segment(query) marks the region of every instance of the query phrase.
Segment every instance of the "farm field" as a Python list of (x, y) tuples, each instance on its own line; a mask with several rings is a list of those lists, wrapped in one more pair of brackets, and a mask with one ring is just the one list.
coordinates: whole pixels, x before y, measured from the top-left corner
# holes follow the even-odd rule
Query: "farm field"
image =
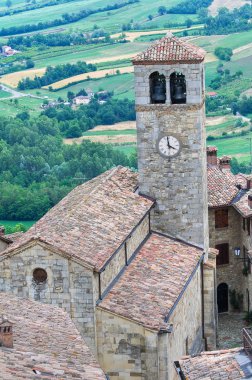
[(11, 96), (10, 93), (7, 92), (0, 89), (0, 100), (2, 98), (6, 98)]
[[(44, 22), (53, 20), (61, 17), (65, 13), (76, 13), (87, 8), (91, 10), (106, 6), (114, 3), (117, 1), (111, 2), (108, 0), (88, 0), (80, 1), (76, 1), (47, 7), (24, 12), (9, 16), (1, 17), (0, 20), (1, 20), (0, 27), (3, 28), (8, 28), (12, 26), (18, 26), (30, 24), (36, 24), (42, 21), (41, 18), (41, 14), (43, 11), (43, 20)], [(122, 3), (122, 0), (119, 0), (118, 3)]]

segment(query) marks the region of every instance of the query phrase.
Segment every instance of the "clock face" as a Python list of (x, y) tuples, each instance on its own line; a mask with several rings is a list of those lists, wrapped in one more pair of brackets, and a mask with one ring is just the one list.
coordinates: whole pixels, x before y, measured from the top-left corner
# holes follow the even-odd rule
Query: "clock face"
[(165, 157), (173, 157), (179, 154), (179, 153), (181, 149), (181, 145), (179, 141), (176, 137), (172, 135), (167, 135), (169, 136), (164, 136), (158, 140), (158, 149), (161, 155)]

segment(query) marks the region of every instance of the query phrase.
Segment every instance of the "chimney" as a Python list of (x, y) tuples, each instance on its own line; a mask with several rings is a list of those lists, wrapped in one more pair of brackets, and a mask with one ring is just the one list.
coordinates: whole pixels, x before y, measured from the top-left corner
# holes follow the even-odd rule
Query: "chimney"
[(230, 164), (231, 158), (227, 156), (224, 156), (221, 158), (220, 159), (219, 165), (221, 170), (230, 171)]
[(0, 347), (11, 348), (13, 348), (13, 323), (3, 317), (0, 317)]
[(248, 196), (248, 205), (251, 210), (252, 208), (252, 196), (250, 193)]
[(5, 234), (5, 227), (4, 226), (0, 226), (0, 236), (4, 236)]
[(207, 149), (207, 164), (215, 166), (217, 166), (217, 147), (213, 146), (208, 146)]

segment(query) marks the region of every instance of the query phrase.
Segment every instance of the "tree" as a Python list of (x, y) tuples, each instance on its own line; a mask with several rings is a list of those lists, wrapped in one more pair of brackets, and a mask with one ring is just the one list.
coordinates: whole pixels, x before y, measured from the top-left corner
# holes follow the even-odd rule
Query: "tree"
[(193, 21), (191, 19), (187, 19), (186, 22), (186, 27), (189, 28), (193, 25)]
[(150, 14), (149, 16), (148, 14), (148, 19), (151, 21), (153, 18), (154, 17)]
[(12, 5), (12, 1), (11, 0), (7, 0), (6, 3), (6, 7), (10, 8)]
[(158, 14), (161, 16), (165, 14), (166, 14), (166, 7), (164, 6), (160, 6), (158, 9)]

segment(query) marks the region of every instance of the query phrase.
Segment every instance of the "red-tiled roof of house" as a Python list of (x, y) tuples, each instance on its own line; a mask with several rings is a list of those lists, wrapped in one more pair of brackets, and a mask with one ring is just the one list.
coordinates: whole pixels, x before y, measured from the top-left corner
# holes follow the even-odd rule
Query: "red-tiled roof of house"
[[(14, 323), (13, 328), (14, 346), (11, 350), (0, 346), (0, 378), (4, 380), (17, 380), (21, 379), (32, 380), (37, 379), (74, 380), (78, 379), (85, 380), (105, 380), (106, 378), (104, 374), (82, 338), (68, 314), (61, 309), (54, 306), (39, 303), (34, 301), (22, 299), (8, 293), (0, 293), (0, 315), (4, 315), (8, 320)], [(39, 371), (42, 375), (36, 375), (32, 370)]]
[(252, 215), (252, 210), (249, 205), (248, 195), (252, 196), (252, 191), (248, 191), (250, 192), (241, 192), (241, 197), (235, 202), (233, 202), (233, 206), (244, 218), (251, 217)]
[(2, 252), (0, 257), (10, 254), (21, 247), (34, 241), (40, 241), (53, 247), (74, 258), (74, 257), (99, 270), (153, 205), (153, 201), (137, 194), (134, 191), (137, 186), (137, 174), (124, 167), (116, 167), (89, 181), (77, 187), (72, 191), (24, 234), (18, 241), (10, 245), (6, 250)]
[(186, 357), (179, 361), (180, 366), (186, 379), (191, 380), (208, 380), (212, 379), (221, 380), (225, 379), (230, 380), (236, 380), (245, 379), (246, 377), (240, 365), (236, 359), (235, 355), (241, 351), (238, 347), (237, 349), (203, 352), (197, 356), (193, 357)]
[(121, 277), (101, 302), (98, 307), (135, 321), (150, 329), (157, 330), (168, 327), (164, 320), (172, 308), (198, 263), (203, 253), (201, 249), (192, 246), (156, 233), (152, 233), (148, 239), (140, 249), (137, 255), (126, 269)]
[(208, 203), (209, 207), (217, 207), (226, 206), (230, 205), (232, 201), (235, 197), (238, 194), (239, 190), (236, 185), (237, 182), (235, 176), (229, 171), (223, 171), (217, 166), (208, 166), (207, 172), (208, 176)]
[(176, 37), (171, 34), (164, 37), (152, 45), (145, 51), (139, 54), (133, 58), (133, 64), (152, 64), (159, 63), (163, 64), (176, 63), (198, 63), (203, 61), (206, 54), (204, 50), (185, 41)]

